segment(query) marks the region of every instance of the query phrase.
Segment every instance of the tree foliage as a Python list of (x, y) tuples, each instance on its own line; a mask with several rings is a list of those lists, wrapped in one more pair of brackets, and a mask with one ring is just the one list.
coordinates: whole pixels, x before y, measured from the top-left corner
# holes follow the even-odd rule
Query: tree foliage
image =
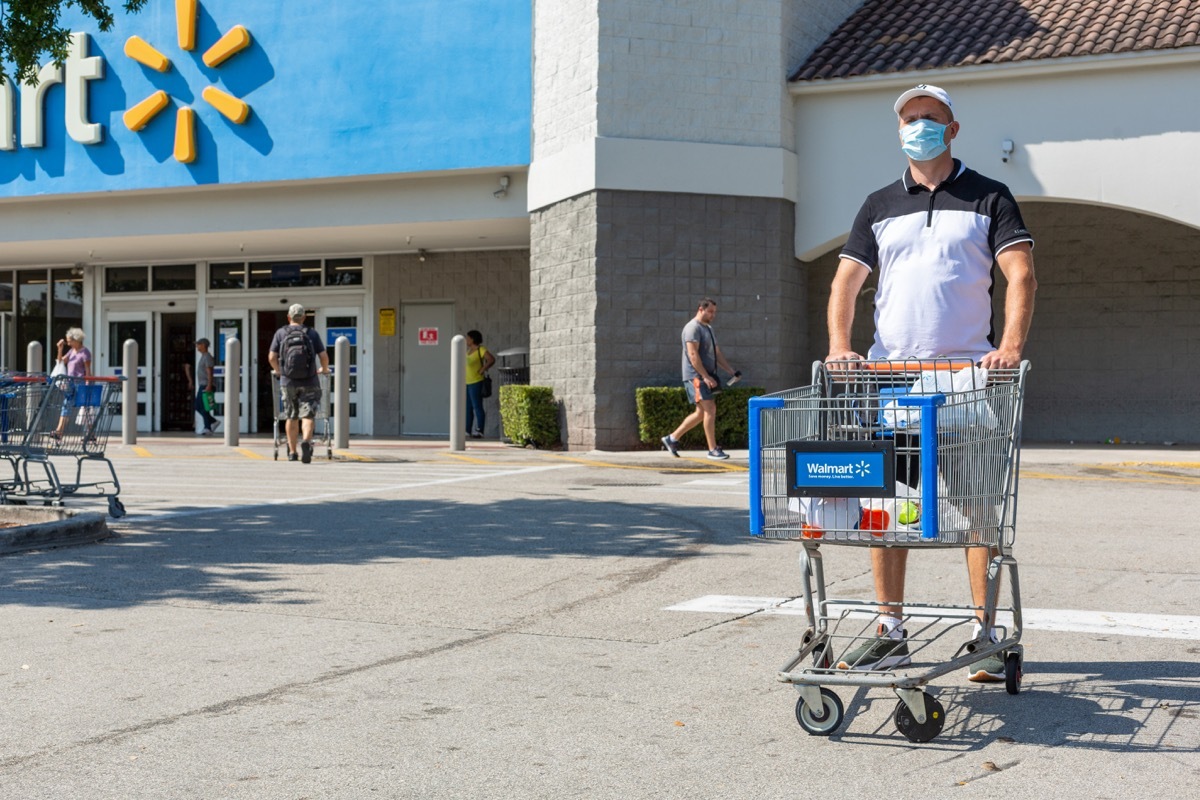
[[(40, 57), (48, 53), (53, 61), (60, 64), (65, 60), (71, 31), (60, 24), (60, 15), (64, 9), (74, 7), (95, 20), (101, 31), (108, 31), (114, 23), (113, 15), (106, 0), (0, 0), (0, 80), (8, 80), (10, 67), (17, 82), (36, 83)], [(123, 7), (127, 13), (137, 13), (145, 4), (147, 0), (125, 0)]]

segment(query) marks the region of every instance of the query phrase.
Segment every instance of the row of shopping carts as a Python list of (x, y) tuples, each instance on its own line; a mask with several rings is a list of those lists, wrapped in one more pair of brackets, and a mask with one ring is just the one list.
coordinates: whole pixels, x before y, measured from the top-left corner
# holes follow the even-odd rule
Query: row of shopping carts
[(0, 503), (60, 505), (70, 496), (99, 496), (107, 498), (109, 514), (115, 519), (125, 515), (125, 510), (119, 498), (120, 484), (113, 466), (105, 453), (114, 410), (119, 409), (122, 377), (76, 377), (26, 373), (0, 372), (0, 457), (13, 467), (11, 476), (0, 477)]

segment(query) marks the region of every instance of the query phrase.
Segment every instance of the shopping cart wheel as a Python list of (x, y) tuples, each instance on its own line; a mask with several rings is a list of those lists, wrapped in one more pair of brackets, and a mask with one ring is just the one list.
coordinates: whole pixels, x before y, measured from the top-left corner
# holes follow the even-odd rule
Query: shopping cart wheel
[(1023, 660), (1020, 654), (1014, 651), (1009, 651), (1005, 658), (1005, 673), (1006, 689), (1009, 694), (1015, 695), (1020, 692), (1022, 679), (1023, 665)]
[(915, 743), (922, 743), (930, 741), (938, 735), (944, 727), (945, 715), (942, 705), (929, 693), (923, 691), (926, 719), (925, 723), (918, 723), (904, 701), (899, 701), (894, 714), (894, 721), (898, 731), (911, 741)]
[(821, 687), (820, 692), (823, 706), (818, 710), (814, 710), (805, 704), (803, 697), (798, 698), (795, 709), (796, 718), (801, 727), (811, 735), (827, 736), (834, 732), (840, 725), (844, 716), (844, 710), (843, 705), (838, 695), (829, 689)]
[(829, 654), (830, 650), (828, 641), (823, 643), (816, 645), (812, 653), (812, 658), (813, 666), (818, 669), (830, 669), (832, 665), (831, 659)]
[(126, 513), (124, 506), (116, 496), (108, 496), (108, 502), (109, 514), (112, 518), (117, 519), (123, 517)]

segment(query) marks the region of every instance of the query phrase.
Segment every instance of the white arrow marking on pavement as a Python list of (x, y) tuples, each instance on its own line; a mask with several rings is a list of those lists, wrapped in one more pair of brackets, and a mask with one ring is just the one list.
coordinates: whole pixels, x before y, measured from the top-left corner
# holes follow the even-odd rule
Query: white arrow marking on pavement
[[(1022, 609), (1024, 628), (1031, 630), (1070, 632), (1192, 640), (1200, 639), (1200, 617), (1195, 616), (1053, 609), (1026, 609)], [(708, 595), (667, 607), (663, 610), (745, 615), (760, 612), (779, 615), (804, 615), (803, 600), (783, 597), (759, 597)], [(970, 616), (970, 612), (915, 606), (905, 608), (912, 613), (936, 614), (947, 617)], [(861, 610), (861, 607), (829, 603), (829, 614), (839, 614), (844, 610)], [(1011, 625), (1011, 619), (1005, 620), (1001, 614), (1001, 623)]]

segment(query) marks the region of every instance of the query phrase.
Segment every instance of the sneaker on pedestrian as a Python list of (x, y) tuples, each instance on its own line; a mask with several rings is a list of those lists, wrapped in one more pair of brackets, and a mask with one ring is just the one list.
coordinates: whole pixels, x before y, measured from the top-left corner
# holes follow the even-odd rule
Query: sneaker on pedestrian
[(880, 632), (874, 639), (864, 642), (846, 653), (836, 665), (839, 670), (884, 670), (907, 665), (911, 663), (907, 644), (906, 631), (901, 630), (901, 638), (896, 639)]
[(301, 462), (306, 464), (311, 463), (313, 451), (313, 444), (309, 439), (301, 442), (300, 446), (301, 450)]
[(665, 448), (675, 457), (679, 457), (679, 442), (674, 439), (672, 435), (663, 436), (661, 440)]
[(199, 436), (211, 436), (213, 432), (210, 428), (204, 428), (196, 434)]
[(295, 462), (299, 460), (299, 456), (294, 452), (288, 452), (287, 457), (288, 462)]
[(221, 420), (214, 420), (213, 424), (209, 429), (210, 433), (215, 433), (221, 424)]
[(708, 458), (714, 460), (725, 460), (730, 457), (719, 447), (714, 449), (709, 451), (707, 455)]
[(995, 653), (968, 666), (968, 681), (986, 683), (1003, 682), (1006, 678), (1004, 661), (1002, 653)]
[(483, 439), (483, 433), (480, 431), (476, 431), (470, 434), (471, 438), (479, 439)]

